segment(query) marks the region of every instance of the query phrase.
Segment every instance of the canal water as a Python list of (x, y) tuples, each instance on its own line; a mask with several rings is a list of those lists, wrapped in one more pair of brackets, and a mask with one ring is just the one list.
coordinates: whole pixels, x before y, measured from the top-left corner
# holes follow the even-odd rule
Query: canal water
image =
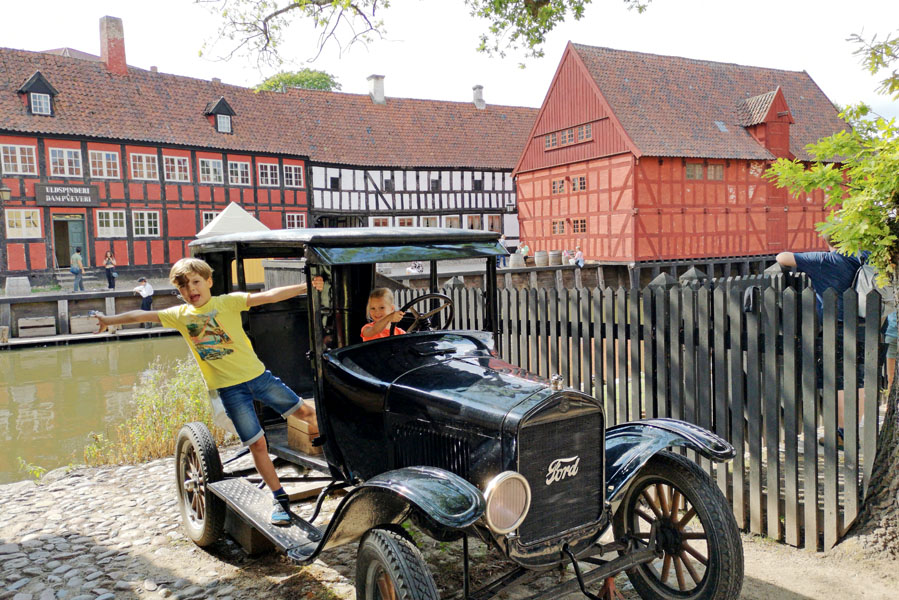
[(91, 432), (110, 433), (130, 416), (132, 390), (140, 375), (158, 355), (173, 360), (189, 357), (189, 351), (180, 336), (165, 336), (152, 338), (0, 351), (0, 484), (28, 478), (19, 468), (19, 458), (30, 464), (50, 470), (65, 465), (83, 463), (83, 449), (89, 443)]

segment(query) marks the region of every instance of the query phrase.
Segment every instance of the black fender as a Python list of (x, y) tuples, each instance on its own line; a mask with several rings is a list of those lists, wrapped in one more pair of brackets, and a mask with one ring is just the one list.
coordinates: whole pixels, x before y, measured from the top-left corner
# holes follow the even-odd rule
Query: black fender
[(732, 459), (735, 455), (735, 448), (725, 440), (703, 428), (686, 422), (672, 419), (648, 419), (623, 424), (606, 429), (605, 450), (606, 498), (610, 503), (621, 499), (616, 497), (626, 488), (628, 483), (653, 455), (669, 447), (686, 447), (715, 462), (722, 462)]
[(415, 512), (443, 530), (465, 529), (475, 523), (484, 514), (486, 503), (480, 490), (458, 475), (436, 467), (407, 467), (380, 474), (353, 488), (344, 498), (335, 511), (321, 540), (315, 545), (300, 546), (289, 551), (288, 556), (299, 562), (310, 562), (322, 551), (358, 540), (373, 527), (401, 524)]

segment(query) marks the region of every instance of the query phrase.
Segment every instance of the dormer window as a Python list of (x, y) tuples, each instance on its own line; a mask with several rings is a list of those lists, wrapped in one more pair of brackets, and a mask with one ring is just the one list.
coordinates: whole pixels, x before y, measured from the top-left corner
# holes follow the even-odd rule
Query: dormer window
[(231, 122), (231, 116), (229, 115), (220, 114), (216, 116), (217, 130), (222, 133), (232, 133)]
[(31, 115), (54, 116), (54, 98), (58, 93), (42, 74), (37, 70), (17, 91), (27, 97), (27, 104)]
[(32, 114), (41, 115), (51, 115), (51, 100), (49, 94), (39, 93), (30, 93), (30, 105)]
[(209, 103), (204, 111), (207, 118), (219, 133), (228, 134), (233, 134), (233, 122), (232, 117), (236, 114), (227, 102), (224, 97), (220, 97), (219, 99)]

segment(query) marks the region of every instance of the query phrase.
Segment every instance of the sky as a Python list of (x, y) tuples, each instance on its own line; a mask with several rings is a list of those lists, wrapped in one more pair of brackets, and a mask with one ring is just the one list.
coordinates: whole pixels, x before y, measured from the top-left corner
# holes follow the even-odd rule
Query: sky
[[(391, 7), (380, 12), (388, 30), (385, 38), (343, 49), (332, 44), (312, 63), (318, 32), (302, 22), (292, 27), (281, 52), (291, 61), (282, 68), (293, 69), (309, 67), (334, 74), (346, 93), (368, 93), (367, 75), (384, 74), (386, 96), (470, 102), (474, 84), (484, 85), (484, 99), (490, 104), (540, 107), (567, 42), (699, 59), (808, 72), (832, 102), (843, 104), (865, 101), (886, 117), (899, 117), (899, 103), (876, 94), (878, 78), (864, 72), (847, 39), (853, 33), (885, 35), (899, 30), (899, 0), (756, 0), (750, 3), (731, 0), (655, 0), (642, 15), (627, 9), (621, 0), (593, 0), (581, 21), (569, 20), (548, 36), (543, 59), (528, 59), (520, 52), (510, 52), (506, 58), (490, 57), (476, 51), (478, 36), (488, 25), (469, 14), (462, 0), (391, 0)], [(278, 70), (272, 67), (260, 69), (253, 59), (214, 60), (230, 48), (215, 39), (219, 20), (208, 8), (187, 0), (51, 0), (28, 2), (0, 0), (0, 46), (37, 51), (66, 46), (99, 55), (99, 19), (106, 14), (123, 18), (127, 61), (132, 66), (205, 79), (217, 77), (230, 84), (251, 87)], [(200, 56), (204, 43), (213, 45)]]

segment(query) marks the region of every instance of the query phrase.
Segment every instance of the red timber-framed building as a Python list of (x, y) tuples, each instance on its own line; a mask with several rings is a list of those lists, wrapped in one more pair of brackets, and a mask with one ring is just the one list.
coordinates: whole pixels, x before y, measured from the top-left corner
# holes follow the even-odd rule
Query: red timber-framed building
[(751, 259), (768, 258), (783, 250), (803, 251), (823, 248), (814, 228), (826, 215), (821, 193), (793, 197), (762, 177), (768, 165), (779, 157), (811, 159), (804, 146), (846, 127), (830, 101), (806, 72), (796, 72), (601, 48), (568, 43), (525, 148), (515, 168), (522, 239), (535, 251), (582, 248), (586, 259), (628, 268), (633, 286), (640, 281), (641, 269), (647, 275), (700, 263), (716, 274), (729, 274), (735, 261), (747, 272)]

